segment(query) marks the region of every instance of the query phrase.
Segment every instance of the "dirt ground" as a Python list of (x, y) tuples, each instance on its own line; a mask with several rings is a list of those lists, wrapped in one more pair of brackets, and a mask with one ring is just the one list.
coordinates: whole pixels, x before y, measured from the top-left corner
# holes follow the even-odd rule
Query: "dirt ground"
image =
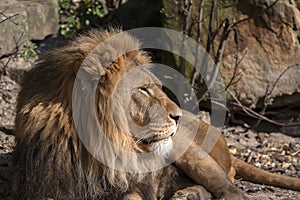
[[(276, 173), (300, 178), (300, 138), (295, 138), (288, 136), (276, 132), (272, 133), (258, 132), (238, 126), (233, 127), (225, 127), (223, 133), (227, 139), (229, 148), (232, 154), (260, 168)], [(31, 67), (33, 60), (16, 59), (11, 62), (3, 74), (3, 70), (4, 62), (0, 63), (0, 68), (2, 72), (0, 76), (0, 163), (0, 199), (8, 199), (11, 191), (10, 181), (12, 176), (11, 167), (11, 160), (14, 144), (14, 137), (11, 132), (14, 122), (14, 113), (16, 98), (19, 88), (18, 83), (19, 83), (23, 72)], [(236, 185), (248, 194), (251, 199), (255, 199), (268, 200), (268, 199), (293, 200), (300, 199), (300, 192), (288, 190), (246, 182), (247, 181), (237, 180)]]

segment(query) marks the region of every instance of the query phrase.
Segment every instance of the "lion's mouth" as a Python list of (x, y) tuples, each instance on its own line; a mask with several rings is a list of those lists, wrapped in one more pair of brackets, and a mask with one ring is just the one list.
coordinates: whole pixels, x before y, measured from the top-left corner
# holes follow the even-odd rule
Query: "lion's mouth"
[(145, 139), (141, 141), (143, 144), (147, 145), (159, 142), (165, 140), (166, 140), (174, 136), (175, 132), (172, 132), (171, 134), (165, 137), (161, 138), (155, 138), (155, 137), (148, 139), (150, 138)]

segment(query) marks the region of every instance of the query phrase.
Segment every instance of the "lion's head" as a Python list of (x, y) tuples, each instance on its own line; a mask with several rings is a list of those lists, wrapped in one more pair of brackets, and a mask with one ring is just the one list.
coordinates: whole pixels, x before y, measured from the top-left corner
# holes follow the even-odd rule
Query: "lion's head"
[[(112, 103), (113, 112), (116, 112), (114, 118), (117, 125), (131, 137), (133, 138), (134, 143), (133, 147), (138, 151), (147, 152), (153, 152), (162, 156), (170, 150), (172, 146), (172, 137), (176, 132), (179, 120), (182, 112), (176, 104), (169, 99), (162, 89), (161, 83), (147, 68), (151, 69), (151, 65), (144, 65), (142, 66), (138, 66), (126, 72), (119, 81), (112, 94)], [(120, 114), (121, 110), (125, 116), (125, 117)], [(117, 101), (119, 96), (120, 96), (121, 101)], [(124, 120), (125, 118), (125, 123), (121, 122)], [(125, 128), (121, 127), (125, 125)], [(122, 116), (120, 120), (120, 115)]]
[[(60, 199), (74, 197), (99, 197), (109, 190), (122, 189), (126, 190), (131, 184), (132, 180), (139, 181), (144, 176), (139, 171), (140, 165), (139, 154), (146, 153), (152, 153), (157, 156), (163, 157), (172, 147), (172, 137), (176, 131), (181, 112), (178, 106), (169, 99), (162, 89), (161, 83), (151, 72), (150, 58), (144, 51), (140, 50), (140, 44), (135, 38), (125, 33), (121, 35), (119, 30), (112, 30), (108, 31), (92, 31), (87, 35), (80, 37), (68, 46), (51, 52), (38, 61), (37, 66), (25, 75), (19, 95), (17, 108), (16, 125), (15, 180), (16, 187), (15, 196), (22, 195), (29, 199), (32, 197), (37, 198), (51, 197)], [(126, 173), (126, 166), (130, 166), (130, 173)], [(123, 157), (129, 153), (131, 157)], [(125, 168), (119, 169), (118, 164)], [(34, 188), (39, 188), (38, 192)]]
[[(172, 148), (172, 137), (176, 132), (181, 113), (180, 108), (173, 102), (168, 97), (163, 91), (161, 83), (151, 71), (152, 67), (149, 60), (149, 56), (144, 52), (140, 50), (139, 42), (135, 38), (123, 32), (97, 43), (86, 57), (78, 71), (73, 90), (72, 103), (73, 101), (73, 115), (76, 127), (81, 139), (86, 147), (94, 157), (112, 169), (134, 173), (139, 172), (143, 172), (156, 169), (157, 162), (161, 163), (164, 157)], [(133, 153), (151, 153), (145, 157)], [(152, 155), (161, 161), (152, 161)], [(149, 162), (141, 164), (143, 160)]]

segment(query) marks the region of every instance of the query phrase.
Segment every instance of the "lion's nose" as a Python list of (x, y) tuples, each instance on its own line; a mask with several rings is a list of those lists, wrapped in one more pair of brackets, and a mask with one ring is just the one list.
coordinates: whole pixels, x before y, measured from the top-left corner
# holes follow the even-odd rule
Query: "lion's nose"
[(177, 125), (179, 120), (181, 117), (181, 115), (177, 115), (169, 114), (169, 116), (171, 119), (175, 121), (176, 125)]

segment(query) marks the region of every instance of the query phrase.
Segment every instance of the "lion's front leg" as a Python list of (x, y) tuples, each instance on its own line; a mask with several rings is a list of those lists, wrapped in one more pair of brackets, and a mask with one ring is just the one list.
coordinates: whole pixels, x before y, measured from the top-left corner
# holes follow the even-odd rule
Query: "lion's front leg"
[(180, 169), (185, 173), (198, 184), (202, 185), (209, 191), (217, 198), (223, 198), (232, 200), (236, 200), (247, 199), (247, 197), (237, 188), (233, 184), (229, 179), (227, 175), (224, 171), (214, 159), (209, 155), (203, 158), (197, 157), (199, 154), (199, 147), (196, 145), (192, 145), (189, 149), (183, 156), (176, 160), (176, 166)]
[(211, 197), (211, 194), (203, 187), (198, 185), (191, 179), (174, 165), (171, 165), (166, 167), (159, 172), (158, 173), (155, 179), (156, 194), (158, 199), (163, 200), (167, 200), (171, 199), (174, 200), (178, 200), (191, 199), (199, 197), (202, 199), (209, 199), (206, 197)]
[(156, 183), (153, 175), (151, 174), (149, 174), (140, 182), (132, 184), (129, 189), (126, 193), (122, 195), (121, 199), (124, 200), (157, 200), (156, 189), (156, 187), (157, 183)]

